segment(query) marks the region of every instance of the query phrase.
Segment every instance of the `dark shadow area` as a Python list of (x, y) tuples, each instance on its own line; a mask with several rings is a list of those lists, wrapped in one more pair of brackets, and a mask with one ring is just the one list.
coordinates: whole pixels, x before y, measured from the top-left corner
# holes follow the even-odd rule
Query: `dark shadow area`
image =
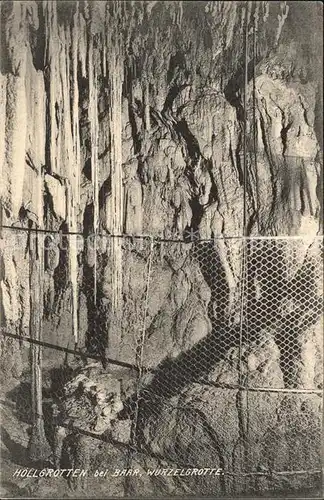
[[(191, 132), (185, 119), (183, 118), (176, 123), (174, 127), (179, 137), (183, 139), (187, 149), (188, 155), (191, 159), (193, 163), (197, 162), (201, 154), (199, 145), (198, 141), (195, 136)], [(189, 174), (192, 174), (186, 170), (186, 174), (191, 182), (195, 182), (191, 178)]]
[[(189, 351), (182, 353), (175, 359), (165, 359), (154, 371), (154, 375), (153, 380), (139, 393), (139, 404), (140, 410), (143, 416), (143, 421), (150, 416), (158, 414), (165, 402), (173, 396), (178, 395), (185, 387), (191, 383), (198, 383), (201, 379), (206, 377), (216, 364), (224, 358), (228, 349), (239, 345), (240, 332), (238, 327), (223, 327), (219, 326), (217, 330), (213, 330), (210, 334), (195, 344)], [(126, 418), (133, 414), (136, 404), (137, 394), (125, 401), (125, 406), (126, 410), (121, 413), (121, 417)], [(226, 344), (226, 350), (223, 349)]]
[(17, 414), (17, 418), (22, 422), (29, 424), (31, 424), (32, 415), (31, 394), (31, 383), (28, 381), (23, 381), (6, 395), (10, 402), (11, 401), (15, 403), (15, 413)]
[[(97, 266), (96, 267), (96, 275), (97, 279), (95, 282), (94, 256), (90, 256), (94, 253), (93, 216), (93, 205), (92, 203), (86, 207), (84, 215), (84, 241), (85, 247), (83, 257), (83, 269), (82, 290), (86, 298), (88, 315), (87, 320), (88, 328), (86, 336), (86, 351), (90, 354), (97, 354), (104, 357), (108, 339), (107, 335), (109, 322), (109, 312), (110, 308), (109, 304), (105, 299), (98, 284), (101, 278), (102, 273), (107, 264), (107, 255), (103, 253), (97, 252), (96, 257)], [(103, 190), (110, 186), (110, 176), (104, 183), (99, 195), (104, 197)], [(96, 305), (94, 292), (95, 284), (97, 282), (96, 295)]]
[(298, 370), (301, 362), (300, 357), (301, 343), (299, 339), (307, 329), (316, 324), (321, 315), (320, 310), (322, 306), (322, 301), (319, 299), (314, 302), (314, 309), (313, 314), (309, 315), (305, 314), (305, 309), (298, 309), (284, 317), (278, 322), (280, 326), (275, 336), (275, 340), (280, 350), (280, 365), (283, 375), (285, 387), (290, 388), (298, 387)]
[[(43, 389), (42, 393), (43, 399), (43, 412), (45, 435), (50, 445), (53, 446), (54, 440), (54, 430), (53, 403), (60, 405), (60, 400), (64, 395), (64, 386), (70, 380), (73, 375), (74, 371), (71, 367), (64, 365), (60, 367), (51, 369), (47, 372), (43, 374)], [(16, 387), (7, 394), (7, 400), (3, 403), (11, 409), (19, 421), (31, 425), (32, 421), (31, 388), (31, 383), (28, 381), (23, 381)], [(13, 460), (18, 464), (26, 467), (30, 467), (30, 459), (27, 454), (27, 450), (21, 445), (12, 440), (4, 427), (1, 431), (2, 438), (10, 453)], [(48, 387), (44, 388), (45, 377), (49, 379)], [(31, 432), (29, 427), (27, 433)]]
[(33, 59), (33, 63), (36, 70), (43, 71), (45, 66), (46, 35), (45, 18), (44, 13), (43, 6), (40, 2), (36, 2), (37, 7), (38, 25), (36, 30), (30, 23), (29, 28), (29, 36), (32, 55)]
[[(263, 241), (257, 240), (256, 241), (250, 240), (246, 249), (247, 269), (246, 285), (245, 290), (247, 295), (245, 306), (246, 316), (248, 327), (250, 332), (258, 332), (263, 329), (270, 328), (277, 322), (277, 311), (281, 306), (283, 300), (289, 295), (289, 284), (286, 278), (286, 263), (284, 253), (284, 248), (280, 248), (280, 242), (268, 240)], [(255, 285), (257, 281), (260, 286), (260, 297), (257, 295)], [(253, 337), (249, 336), (249, 340), (255, 340)]]
[(50, 394), (53, 399), (59, 398), (63, 396), (64, 392), (63, 393), (64, 386), (71, 378), (73, 375), (73, 369), (67, 365), (62, 366), (57, 368), (50, 369), (50, 380), (51, 384), (50, 389)]
[(53, 276), (54, 280), (54, 313), (60, 315), (65, 292), (66, 292), (69, 286), (69, 264), (68, 260), (69, 250), (69, 236), (64, 234), (68, 232), (68, 226), (66, 222), (63, 222), (58, 230), (61, 232), (61, 237), (59, 247), (60, 250), (58, 266), (55, 268)]
[(84, 174), (88, 181), (92, 182), (92, 170), (91, 161), (91, 157), (89, 157), (85, 162), (84, 166), (82, 170), (83, 175)]
[(14, 462), (14, 463), (23, 467), (30, 467), (30, 460), (27, 454), (27, 449), (18, 442), (13, 440), (10, 435), (7, 431), (3, 425), (0, 430), (2, 442), (6, 446), (8, 451), (5, 450), (1, 452), (2, 459), (7, 459)]
[(28, 487), (24, 488), (25, 487), (20, 487), (16, 484), (12, 482), (6, 481), (1, 481), (1, 486), (7, 490), (7, 491), (11, 496), (7, 498), (17, 498), (15, 497), (29, 498), (30, 496), (30, 490)]
[(12, 67), (10, 59), (10, 55), (9, 50), (7, 45), (6, 32), (7, 34), (6, 25), (11, 15), (12, 6), (12, 2), (6, 1), (2, 2), (1, 1), (0, 10), (1, 25), (0, 34), (0, 69), (2, 76), (12, 71)]
[(212, 323), (212, 330), (217, 331), (221, 328), (225, 328), (225, 323), (227, 318), (226, 314), (229, 302), (229, 295), (230, 291), (227, 283), (226, 274), (215, 246), (214, 241), (208, 241), (206, 242), (198, 242), (194, 244), (193, 253), (199, 264), (199, 266), (204, 278), (210, 289), (211, 293), (211, 298), (208, 307), (208, 315)]

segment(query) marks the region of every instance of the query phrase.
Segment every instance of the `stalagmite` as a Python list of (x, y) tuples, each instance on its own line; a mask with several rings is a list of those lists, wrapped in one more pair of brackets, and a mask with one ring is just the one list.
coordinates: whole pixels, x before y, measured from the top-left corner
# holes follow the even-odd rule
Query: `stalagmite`
[[(28, 446), (28, 451), (30, 459), (36, 461), (45, 461), (51, 455), (51, 449), (47, 441), (45, 434), (42, 401), (42, 346), (31, 343), (31, 378), (32, 420), (32, 430)], [(43, 317), (43, 281), (44, 259), (44, 247), (43, 234), (35, 233), (31, 234), (29, 245), (30, 273), (30, 281), (29, 285), (30, 293), (30, 338), (38, 341), (42, 341)], [(37, 211), (39, 215), (39, 224), (41, 227), (43, 223), (42, 216), (42, 191), (43, 181), (41, 171), (39, 167), (37, 182), (37, 190), (35, 194), (37, 198)]]
[[(50, 447), (46, 439), (44, 428), (43, 412), (42, 405), (42, 350), (41, 346), (35, 344), (31, 344), (32, 392), (32, 431), (28, 447), (29, 456), (32, 460), (39, 461), (43, 461), (47, 459), (51, 453)], [(30, 324), (30, 337), (38, 341), (42, 339), (42, 279), (41, 273), (42, 269), (42, 245), (37, 244), (43, 236), (32, 235), (30, 243)]]

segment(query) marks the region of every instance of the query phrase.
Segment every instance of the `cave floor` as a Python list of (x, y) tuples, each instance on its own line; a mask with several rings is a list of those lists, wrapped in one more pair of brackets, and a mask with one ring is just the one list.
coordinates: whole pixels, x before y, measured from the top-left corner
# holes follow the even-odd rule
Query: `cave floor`
[[(156, 493), (165, 494), (165, 498), (170, 498), (170, 493), (184, 497), (193, 496), (191, 492), (182, 490), (174, 491), (166, 485), (168, 491), (163, 493), (163, 486), (156, 477), (151, 480), (135, 481), (129, 486), (134, 490), (127, 490), (126, 478), (112, 477), (112, 470), (117, 469), (123, 469), (127, 461), (127, 453), (126, 448), (122, 448), (94, 439), (92, 444), (96, 449), (97, 457), (90, 469), (110, 470), (108, 477), (100, 478), (89, 475), (85, 489), (72, 490), (66, 478), (21, 478), (13, 476), (16, 469), (30, 469), (38, 467), (28, 459), (27, 452), (30, 424), (30, 406), (27, 374), (18, 381), (12, 380), (3, 385), (0, 399), (1, 407), (1, 467), (0, 498), (26, 497), (31, 498), (85, 498), (132, 497), (137, 494), (147, 498), (156, 497)], [(314, 484), (314, 490), (309, 488), (285, 494), (266, 491), (252, 497), (273, 498), (323, 498)], [(161, 463), (153, 460), (148, 456), (138, 454), (132, 462), (132, 467), (138, 467), (142, 470), (148, 468), (161, 467)], [(115, 377), (124, 381), (125, 385), (132, 382), (132, 376), (128, 370), (115, 368), (113, 372)], [(48, 387), (49, 373), (44, 378), (44, 384)], [(240, 494), (239, 498), (246, 498), (249, 496)], [(47, 463), (44, 467), (54, 467)]]

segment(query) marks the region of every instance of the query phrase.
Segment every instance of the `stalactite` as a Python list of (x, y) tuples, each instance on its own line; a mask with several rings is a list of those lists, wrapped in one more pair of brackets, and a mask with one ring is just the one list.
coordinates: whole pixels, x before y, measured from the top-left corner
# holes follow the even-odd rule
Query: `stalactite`
[[(70, 170), (69, 175), (70, 181), (71, 199), (69, 219), (69, 231), (73, 233), (78, 231), (77, 212), (80, 202), (80, 144), (79, 121), (79, 103), (78, 80), (78, 46), (79, 26), (78, 22), (79, 16), (79, 6), (77, 1), (76, 10), (73, 20), (72, 37), (72, 72), (71, 76), (72, 88), (72, 114), (68, 113), (72, 118), (72, 145), (72, 156), (70, 160)], [(70, 235), (69, 246), (69, 268), (71, 287), (72, 301), (72, 326), (74, 339), (76, 344), (78, 343), (78, 272), (77, 249), (77, 238), (74, 234)], [(69, 59), (68, 54), (69, 46), (67, 44), (67, 62)], [(70, 74), (69, 67), (66, 75)]]
[[(121, 98), (122, 78), (120, 69), (115, 63), (115, 69), (110, 73), (111, 77), (110, 112), (111, 148), (111, 164), (112, 194), (112, 210), (111, 210), (113, 234), (121, 234), (123, 226), (123, 200), (122, 167), (121, 130)], [(113, 282), (112, 286), (114, 291), (112, 305), (113, 315), (120, 320), (122, 296), (122, 245), (121, 239), (117, 237), (112, 239)]]
[(102, 74), (103, 78), (106, 78), (107, 76), (107, 35), (105, 32), (102, 37), (103, 39), (102, 47), (103, 45), (102, 54), (102, 60), (101, 58), (102, 64)]
[(281, 12), (282, 13), (278, 14), (278, 26), (276, 36), (276, 44), (278, 44), (281, 33), (286, 20), (289, 12), (289, 4), (288, 6), (287, 2), (281, 2), (280, 4), (280, 8)]
[(11, 194), (11, 206), (13, 215), (16, 220), (23, 200), (23, 182), (24, 182), (26, 142), (27, 120), (26, 105), (25, 84), (25, 80), (24, 76), (16, 76), (8, 75), (7, 92), (7, 117), (10, 116), (11, 123), (8, 123), (7, 130), (10, 130), (6, 158), (7, 163), (10, 168), (13, 188)]
[[(65, 180), (67, 196), (66, 203), (66, 220), (69, 232), (75, 233), (78, 229), (77, 220), (77, 210), (80, 203), (80, 152), (78, 74), (78, 32), (79, 28), (78, 21), (79, 17), (78, 4), (76, 4), (76, 12), (73, 18), (72, 33), (69, 26), (63, 25), (58, 22), (57, 9), (57, 2), (44, 2), (45, 24), (47, 47), (46, 59), (48, 86), (48, 108), (47, 106), (49, 132), (48, 147), (49, 153), (48, 158), (50, 171), (61, 176)], [(77, 280), (78, 274), (77, 251), (76, 235), (70, 235), (69, 240), (69, 251), (68, 255), (69, 279), (71, 290), (72, 324), (73, 334), (76, 344), (78, 340), (78, 287)], [(72, 45), (72, 61), (70, 57), (70, 49)]]
[[(124, 207), (124, 197), (122, 167), (122, 95), (123, 73), (123, 60), (121, 51), (120, 34), (117, 27), (113, 38), (110, 34), (107, 47), (108, 65), (109, 101), (108, 109), (109, 111), (109, 123), (111, 152), (110, 156), (111, 162), (111, 182), (112, 190), (107, 213), (107, 226), (112, 234), (118, 235), (122, 234), (124, 217), (123, 211)], [(113, 331), (110, 332), (109, 347), (112, 351), (119, 348), (121, 336), (120, 323), (122, 308), (122, 242), (120, 237), (113, 237), (111, 243), (112, 275), (112, 316), (114, 319)], [(118, 17), (119, 2), (114, 3), (114, 16)]]
[[(27, 46), (28, 34), (28, 28), (26, 6), (24, 3), (13, 2), (10, 15), (8, 16), (6, 28), (3, 32), (2, 42), (5, 42), (8, 52), (9, 59), (8, 64), (10, 70), (6, 75), (6, 121), (5, 125), (6, 135), (5, 157), (4, 160), (10, 172), (11, 184), (9, 207), (15, 220), (23, 203), (23, 191), (25, 167), (26, 142), (28, 127), (26, 84), (28, 63), (27, 60), (28, 50)], [(4, 193), (6, 197), (9, 194)]]
[(54, 2), (44, 1), (45, 26), (46, 54), (47, 76), (49, 85), (47, 113), (49, 118), (48, 125), (49, 129), (48, 151), (49, 149), (49, 163), (48, 167), (52, 172), (59, 173), (56, 167), (57, 158), (56, 145), (57, 127), (55, 107), (56, 103), (57, 66), (57, 50), (56, 43), (58, 38), (57, 27), (58, 29), (56, 1), (52, 1)]
[(178, 1), (177, 4), (176, 22), (179, 27), (180, 29), (181, 27), (182, 20), (183, 14), (183, 6), (182, 1)]
[[(60, 147), (59, 157), (62, 162), (66, 163), (66, 168), (68, 175), (68, 194), (67, 217), (68, 231), (74, 234), (77, 230), (77, 226), (76, 213), (79, 202), (79, 170), (80, 166), (77, 162), (77, 153), (79, 148), (78, 129), (76, 123), (78, 119), (78, 101), (75, 102), (74, 95), (72, 101), (72, 113), (71, 110), (71, 82), (73, 93), (77, 84), (74, 80), (75, 75), (73, 71), (76, 64), (74, 57), (77, 53), (77, 48), (74, 52), (72, 58), (72, 73), (70, 66), (70, 58), (71, 34), (68, 27), (61, 26), (59, 32), (60, 39), (63, 43), (60, 56), (60, 74), (62, 102), (61, 101), (62, 119), (63, 123), (61, 129), (59, 147)], [(77, 251), (76, 235), (69, 235), (69, 251), (68, 255), (69, 275), (69, 280), (71, 289), (72, 329), (75, 343), (78, 343), (78, 289), (77, 278), (78, 274)], [(76, 39), (73, 43), (77, 43)]]
[(149, 85), (149, 71), (145, 71), (145, 73), (143, 85), (143, 96), (144, 118), (144, 127), (145, 135), (149, 134), (151, 129), (150, 118), (150, 106)]
[[(83, 16), (82, 16), (77, 9), (76, 17), (77, 15), (78, 29), (78, 59), (80, 63), (81, 73), (82, 78), (86, 78), (87, 74), (87, 70), (86, 57), (88, 48), (87, 47), (87, 39), (86, 22)], [(78, 10), (79, 8), (79, 1), (78, 3)]]
[(79, 98), (78, 75), (79, 40), (79, 35), (80, 31), (79, 26), (79, 5), (76, 1), (76, 12), (73, 19), (72, 40), (72, 94), (73, 98), (72, 113), (73, 124), (72, 128), (73, 138), (73, 145), (75, 165), (75, 173), (76, 181), (75, 185), (76, 189), (76, 198), (78, 203), (80, 196), (80, 142), (79, 119)]

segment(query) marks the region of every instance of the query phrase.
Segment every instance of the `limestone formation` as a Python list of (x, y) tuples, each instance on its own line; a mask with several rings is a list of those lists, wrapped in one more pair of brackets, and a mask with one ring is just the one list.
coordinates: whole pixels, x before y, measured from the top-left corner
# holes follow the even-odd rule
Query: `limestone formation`
[[(6, 1), (1, 4), (2, 49), (0, 83), (0, 143), (2, 224), (0, 300), (1, 333), (29, 337), (34, 308), (28, 247), (37, 230), (49, 247), (40, 245), (43, 279), (38, 279), (39, 310), (45, 312), (40, 333), (44, 341), (63, 347), (63, 351), (43, 348), (43, 363), (34, 360), (33, 369), (44, 368), (43, 392), (56, 399), (58, 388), (50, 381), (53, 370), (64, 392), (57, 417), (97, 436), (108, 435), (141, 454), (140, 467), (150, 463), (209, 464), (226, 469), (234, 475), (217, 480), (193, 479), (131, 483), (147, 493), (238, 495), (302, 491), (303, 476), (275, 476), (272, 472), (315, 469), (315, 475), (304, 481), (305, 489), (318, 484), (320, 461), (320, 391), (323, 387), (322, 296), (323, 209), (322, 180), (322, 6), (316, 2), (167, 2), (117, 1), (60, 2)], [(1, 337), (1, 378), (11, 385), (29, 374), (28, 343)], [(63, 440), (72, 461), (93, 465), (90, 450), (96, 448), (94, 437), (82, 435), (75, 448), (61, 425), (56, 436), (56, 461), (61, 460)], [(132, 383), (121, 401), (120, 388), (112, 375), (108, 358), (132, 365)], [(93, 356), (99, 364), (72, 373), (72, 349), (78, 349), (77, 359)], [(137, 411), (141, 412), (136, 430), (128, 428)], [(137, 432), (143, 449), (132, 441)], [(107, 445), (107, 456), (117, 451)]]

